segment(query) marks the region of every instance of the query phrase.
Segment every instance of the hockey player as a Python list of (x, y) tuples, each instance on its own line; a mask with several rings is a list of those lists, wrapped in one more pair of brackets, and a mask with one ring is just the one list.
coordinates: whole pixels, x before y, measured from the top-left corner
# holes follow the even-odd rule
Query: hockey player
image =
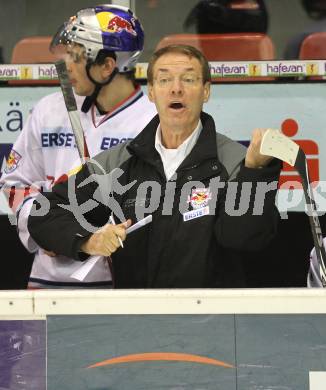
[[(156, 109), (134, 80), (134, 71), (136, 63), (143, 49), (144, 37), (142, 26), (134, 14), (128, 8), (112, 5), (102, 5), (92, 8), (83, 9), (62, 26), (54, 37), (51, 46), (54, 51), (64, 47), (66, 64), (75, 93), (84, 131), (85, 142), (90, 155), (93, 156), (104, 150), (134, 138), (155, 115)], [(28, 286), (32, 288), (89, 287), (111, 287), (111, 276), (107, 259), (101, 258), (97, 261), (96, 265), (82, 282), (70, 277), (82, 264), (66, 257), (46, 252), (37, 246), (29, 234), (26, 223), (36, 192), (43, 188), (48, 190), (57, 182), (64, 180), (81, 165), (61, 91), (43, 98), (36, 104), (12, 150), (0, 183), (10, 194), (9, 202), (16, 214), (19, 237), (26, 248), (35, 255)]]

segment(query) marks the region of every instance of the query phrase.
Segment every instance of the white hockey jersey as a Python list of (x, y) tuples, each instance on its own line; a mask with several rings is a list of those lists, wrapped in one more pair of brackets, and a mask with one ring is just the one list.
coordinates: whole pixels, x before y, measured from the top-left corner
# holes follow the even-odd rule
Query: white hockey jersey
[[(83, 263), (61, 256), (50, 257), (33, 241), (27, 229), (27, 221), (33, 201), (36, 194), (25, 189), (34, 183), (37, 188), (42, 187), (48, 189), (57, 181), (63, 179), (81, 165), (69, 119), (61, 91), (42, 98), (35, 106), (13, 148), (0, 181), (0, 188), (2, 184), (7, 188), (13, 186), (16, 190), (15, 194), (11, 193), (11, 198), (15, 200), (12, 208), (16, 209), (18, 234), (23, 244), (31, 252), (36, 252), (29, 281), (29, 287), (46, 287), (50, 288), (71, 287), (109, 287), (112, 283), (111, 274), (106, 259), (100, 258), (85, 279), (81, 282), (70, 276), (81, 267)], [(135, 137), (156, 114), (156, 108), (148, 99), (139, 88), (128, 98), (107, 115), (100, 115), (94, 106), (86, 113), (81, 113), (80, 108), (84, 98), (76, 97), (89, 154), (93, 156), (104, 150)]]

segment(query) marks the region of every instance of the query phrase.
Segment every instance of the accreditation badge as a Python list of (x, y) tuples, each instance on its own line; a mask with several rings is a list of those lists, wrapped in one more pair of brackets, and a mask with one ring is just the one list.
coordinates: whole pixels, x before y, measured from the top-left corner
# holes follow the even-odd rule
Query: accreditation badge
[(185, 222), (191, 220), (207, 215), (209, 215), (209, 206), (207, 206), (199, 209), (195, 209), (187, 212), (183, 214), (183, 221)]

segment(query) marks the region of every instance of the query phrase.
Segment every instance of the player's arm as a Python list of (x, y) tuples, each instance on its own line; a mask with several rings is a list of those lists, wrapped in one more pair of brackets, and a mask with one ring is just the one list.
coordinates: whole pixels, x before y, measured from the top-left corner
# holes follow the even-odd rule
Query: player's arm
[(95, 194), (99, 184), (91, 177), (88, 167), (84, 166), (76, 175), (70, 177), (67, 181), (56, 184), (51, 191), (40, 195), (36, 199), (32, 211), (28, 219), (28, 229), (31, 235), (40, 247), (48, 251), (52, 251), (59, 255), (63, 255), (78, 260), (84, 260), (89, 256), (81, 248), (84, 243), (91, 237), (93, 233), (104, 226), (108, 223), (108, 217), (111, 212), (109, 208), (98, 200)]
[(33, 252), (39, 248), (30, 236), (27, 227), (27, 220), (34, 200), (38, 192), (47, 185), (45, 177), (44, 169), (42, 165), (43, 159), (42, 151), (37, 131), (39, 125), (40, 127), (37, 108), (29, 116), (21, 133), (13, 146), (11, 153), (7, 161), (7, 165), (0, 181), (1, 190), (7, 198), (9, 205), (16, 217), (17, 228), (20, 239), (28, 251)]

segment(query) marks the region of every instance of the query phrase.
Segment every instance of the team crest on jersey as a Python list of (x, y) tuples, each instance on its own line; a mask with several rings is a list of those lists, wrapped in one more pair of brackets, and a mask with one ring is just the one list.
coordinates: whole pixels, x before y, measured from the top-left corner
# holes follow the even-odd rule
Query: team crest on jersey
[(197, 209), (202, 208), (208, 205), (209, 200), (212, 199), (212, 195), (210, 189), (208, 188), (197, 188), (192, 190), (192, 192), (190, 196), (188, 196), (188, 201), (186, 202), (190, 203), (193, 208), (193, 209)]
[(20, 159), (21, 161), (21, 156), (19, 153), (12, 149), (7, 160), (6, 166), (4, 170), (6, 174), (7, 173), (10, 173), (14, 171), (18, 166)]

